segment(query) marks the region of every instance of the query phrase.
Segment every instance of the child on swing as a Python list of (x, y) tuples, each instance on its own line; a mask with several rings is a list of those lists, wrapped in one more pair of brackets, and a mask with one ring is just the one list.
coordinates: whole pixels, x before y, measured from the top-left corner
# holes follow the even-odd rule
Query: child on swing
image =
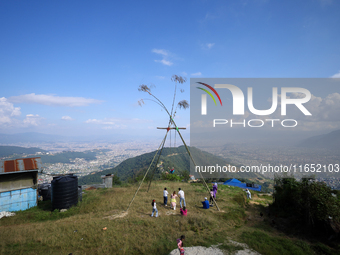
[(173, 174), (175, 170), (174, 168), (174, 166), (171, 170), (170, 167), (168, 167), (169, 169), (169, 173), (172, 174)]

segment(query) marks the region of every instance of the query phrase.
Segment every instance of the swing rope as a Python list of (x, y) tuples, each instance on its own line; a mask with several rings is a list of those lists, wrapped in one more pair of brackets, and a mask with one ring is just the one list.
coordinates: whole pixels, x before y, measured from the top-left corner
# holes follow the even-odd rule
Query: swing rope
[(159, 147), (154, 156), (152, 161), (143, 178), (141, 181), (139, 186), (135, 193), (135, 194), (130, 203), (127, 209), (126, 208), (126, 212), (128, 211), (138, 192), (142, 184), (150, 169), (152, 164), (154, 161), (163, 143), (163, 146), (166, 139), (167, 134), (166, 134)]
[[(184, 144), (187, 151), (195, 167), (197, 166), (186, 144), (175, 122), (172, 117), (172, 113), (171, 115), (168, 110), (162, 102), (148, 90), (146, 92), (151, 96), (156, 99), (165, 111), (166, 111), (170, 118), (170, 123), (172, 120), (172, 123), (175, 127), (183, 143)], [(208, 186), (205, 181), (204, 177), (202, 175), (200, 171), (199, 174), (203, 181), (205, 187), (210, 197), (210, 190)], [(215, 205), (218, 210), (219, 212), (220, 210), (214, 198), (213, 197), (213, 201)], [(176, 89), (177, 87), (177, 82), (176, 84)], [(144, 176), (143, 181), (145, 177), (146, 176)], [(173, 107), (172, 108), (173, 110)]]
[[(183, 143), (184, 144), (187, 151), (195, 167), (197, 166), (187, 146), (178, 128), (173, 119), (172, 120), (180, 137)], [(210, 197), (210, 190), (206, 182), (205, 181), (204, 177), (202, 175), (200, 171), (199, 173), (200, 177), (201, 177), (206, 188), (209, 194)], [(213, 201), (216, 206), (216, 208), (217, 208), (219, 212), (220, 210), (216, 202), (214, 197), (212, 197)]]
[[(165, 140), (164, 141), (164, 142), (158, 158), (157, 161), (154, 171), (150, 180), (149, 187), (148, 185), (148, 189), (147, 193), (149, 191), (151, 184), (152, 181), (157, 168), (156, 168), (158, 164), (161, 154), (165, 144)], [(167, 131), (165, 138), (166, 139), (168, 133), (170, 130), (170, 153), (171, 151), (171, 127), (170, 129), (171, 123), (171, 117), (169, 120)]]
[(164, 147), (166, 138), (169, 131), (169, 128), (166, 133), (165, 137), (163, 141), (162, 147), (158, 156), (158, 158), (155, 166), (154, 169), (152, 176), (150, 180), (147, 192), (149, 192), (149, 191), (151, 184), (152, 181), (154, 177), (154, 175), (156, 171), (159, 160), (162, 153), (162, 151)]

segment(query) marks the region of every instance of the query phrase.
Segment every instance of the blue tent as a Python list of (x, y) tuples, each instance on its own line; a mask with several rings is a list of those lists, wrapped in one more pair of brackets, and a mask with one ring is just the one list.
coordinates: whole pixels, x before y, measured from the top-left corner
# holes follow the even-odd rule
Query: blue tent
[(228, 180), (222, 184), (226, 185), (238, 187), (245, 189), (248, 188), (250, 190), (261, 191), (261, 185), (256, 185), (259, 187), (248, 187), (247, 188), (246, 183), (242, 183), (242, 182), (234, 178), (229, 180)]

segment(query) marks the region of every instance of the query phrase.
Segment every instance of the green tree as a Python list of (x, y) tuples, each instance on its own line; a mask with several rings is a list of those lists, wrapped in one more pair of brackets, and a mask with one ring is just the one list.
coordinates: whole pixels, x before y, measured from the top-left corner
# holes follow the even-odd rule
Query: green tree
[(182, 170), (180, 177), (181, 175), (181, 177), (184, 181), (188, 181), (190, 179), (189, 172), (190, 171), (185, 170), (183, 172)]

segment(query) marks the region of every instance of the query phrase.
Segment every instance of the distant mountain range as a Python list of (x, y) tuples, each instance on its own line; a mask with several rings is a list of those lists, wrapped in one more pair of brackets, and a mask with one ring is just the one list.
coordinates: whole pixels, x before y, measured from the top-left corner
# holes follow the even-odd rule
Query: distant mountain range
[(331, 132), (327, 134), (315, 136), (309, 138), (302, 141), (298, 146), (300, 147), (319, 148), (324, 148), (334, 150), (340, 150), (340, 130), (336, 130)]
[[(112, 173), (119, 177), (121, 181), (126, 181), (130, 178), (134, 178), (137, 176), (144, 174), (152, 161), (156, 151), (153, 152), (148, 153), (125, 160), (116, 167), (79, 178), (79, 185), (82, 185), (102, 182), (101, 175), (112, 174)], [(184, 146), (181, 146), (176, 148), (164, 148), (160, 157), (159, 162), (162, 162), (162, 168), (167, 171), (168, 167), (175, 168), (175, 173), (179, 174), (183, 171), (190, 171), (190, 158)], [(190, 151), (197, 165), (203, 165), (203, 162), (208, 165), (215, 165), (217, 164), (221, 166), (230, 164), (225, 159), (200, 150), (194, 147), (190, 147)], [(264, 177), (254, 173), (229, 173), (223, 178), (251, 178)], [(153, 179), (158, 179), (161, 175), (161, 168), (157, 168)], [(152, 172), (154, 168), (155, 162), (149, 171)]]

